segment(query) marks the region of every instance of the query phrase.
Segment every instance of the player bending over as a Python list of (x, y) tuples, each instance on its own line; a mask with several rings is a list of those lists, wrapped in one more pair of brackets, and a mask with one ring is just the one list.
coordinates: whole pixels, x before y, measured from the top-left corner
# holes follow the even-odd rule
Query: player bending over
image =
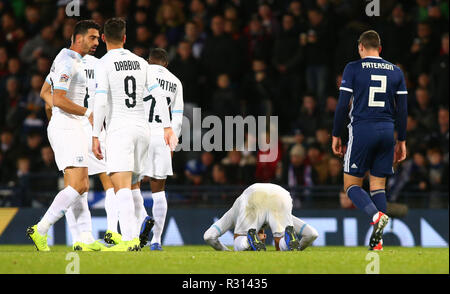
[[(235, 201), (231, 209), (229, 210), (215, 223), (204, 233), (204, 241), (217, 250), (226, 251), (230, 250), (225, 245), (220, 242), (218, 238), (229, 230), (234, 228), (234, 250), (238, 251), (251, 250), (255, 251), (266, 250), (264, 242), (266, 237), (264, 230), (264, 226), (269, 226), (273, 234), (276, 250), (280, 251), (299, 250), (303, 250), (312, 244), (314, 240), (318, 237), (318, 233), (314, 228), (292, 215), (292, 199), (289, 192), (278, 185), (266, 183), (257, 183), (248, 187)], [(298, 234), (301, 238), (299, 241)]]
[(87, 87), (86, 66), (84, 57), (98, 46), (99, 27), (94, 21), (86, 20), (78, 22), (75, 26), (70, 49), (63, 48), (54, 60), (49, 77), (52, 95), (43, 95), (48, 105), (52, 105), (52, 116), (48, 128), (48, 137), (53, 150), (58, 168), (64, 172), (64, 178), (65, 188), (59, 192), (39, 223), (27, 229), (27, 234), (33, 241), (37, 250), (42, 251), (49, 251), (47, 240), (47, 233), (50, 227), (60, 219), (71, 207), (77, 224), (78, 240), (91, 250), (97, 251), (101, 250), (103, 246), (93, 238), (90, 212), (87, 205), (87, 193), (89, 189), (88, 168), (88, 144), (83, 125), (84, 116), (92, 122), (92, 111), (83, 105)]
[[(139, 208), (141, 217), (137, 220), (140, 225), (140, 239), (142, 249), (148, 241), (149, 233), (152, 228), (154, 219), (153, 235), (150, 247), (151, 250), (162, 250), (161, 243), (161, 238), (165, 222), (167, 211), (167, 202), (165, 192), (165, 184), (167, 176), (173, 176), (172, 165), (172, 153), (169, 147), (164, 143), (164, 133), (159, 113), (155, 107), (156, 102), (150, 91), (144, 98), (144, 105), (151, 131), (150, 143), (148, 151), (148, 155), (142, 175), (150, 177), (150, 185), (153, 199), (152, 214), (153, 219), (149, 217), (143, 205)], [(177, 137), (180, 137), (182, 123), (184, 103), (183, 102), (183, 91), (181, 81), (167, 69), (168, 63), (168, 57), (167, 53), (164, 49), (156, 48), (151, 51), (149, 58), (149, 68), (158, 81), (162, 90), (166, 96), (168, 107), (171, 115), (171, 125)], [(140, 188), (133, 191), (133, 197), (142, 197), (140, 193)]]
[[(377, 32), (370, 30), (360, 35), (358, 49), (361, 59), (347, 64), (343, 74), (338, 105), (335, 114), (332, 144), (333, 151), (336, 155), (343, 156), (343, 149), (340, 137), (350, 101), (351, 101), (349, 132), (349, 139), (344, 160), (344, 188), (348, 196), (357, 207), (364, 212), (372, 219), (373, 229), (369, 246), (369, 250), (382, 250), (382, 237), (383, 231), (389, 220), (386, 214), (386, 196), (385, 192), (386, 176), (393, 175), (393, 164), (404, 160), (406, 156), (407, 90), (403, 73), (400, 68), (382, 59), (379, 55), (381, 51), (381, 41)], [(366, 171), (370, 171), (370, 195), (361, 188)], [(394, 137), (394, 130), (396, 126), (398, 134), (397, 143)]]
[(93, 142), (92, 146), (95, 156), (99, 159), (103, 159), (99, 137), (106, 117), (106, 167), (112, 181), (118, 202), (119, 220), (123, 241), (105, 250), (112, 251), (140, 251), (139, 231), (137, 221), (138, 217), (136, 207), (143, 205), (142, 198), (136, 200), (133, 196), (131, 190), (137, 182), (147, 155), (149, 143), (150, 131), (145, 114), (143, 103), (143, 94), (144, 88), (153, 91), (157, 106), (161, 114), (161, 119), (164, 130), (165, 143), (175, 146), (178, 141), (170, 126), (169, 110), (166, 106), (165, 96), (159, 88), (159, 85), (148, 69), (148, 64), (145, 60), (123, 48), (126, 39), (125, 30), (126, 24), (122, 19), (112, 18), (105, 23), (102, 38), (106, 43), (107, 53), (99, 60), (95, 71), (96, 89), (94, 111)]
[[(104, 237), (104, 241), (109, 244), (118, 244), (121, 239), (121, 235), (117, 232), (118, 220), (118, 211), (116, 207), (116, 199), (112, 183), (109, 177), (106, 173), (106, 165), (104, 159), (98, 160), (92, 152), (92, 126), (87, 118), (83, 118), (83, 124), (88, 144), (88, 176), (98, 175), (105, 192), (105, 208), (107, 215), (107, 220), (108, 228)], [(89, 245), (82, 242), (79, 238), (80, 232), (79, 228), (87, 219), (76, 217), (81, 208), (78, 206), (82, 203), (77, 203), (69, 208), (66, 213), (66, 218), (72, 237), (74, 250), (88, 251), (92, 251)], [(98, 59), (93, 56), (97, 47), (93, 47), (89, 53), (84, 56), (86, 77), (88, 81), (88, 85), (86, 94), (84, 98), (84, 106), (93, 110), (93, 99), (95, 95), (95, 83), (94, 72), (96, 63)], [(51, 88), (52, 80), (51, 73), (49, 73), (41, 90), (41, 96), (46, 102), (46, 113), (49, 122), (51, 120), (52, 112), (52, 93)], [(106, 131), (102, 130), (99, 140), (104, 145)], [(87, 197), (83, 197), (83, 206), (87, 207)]]

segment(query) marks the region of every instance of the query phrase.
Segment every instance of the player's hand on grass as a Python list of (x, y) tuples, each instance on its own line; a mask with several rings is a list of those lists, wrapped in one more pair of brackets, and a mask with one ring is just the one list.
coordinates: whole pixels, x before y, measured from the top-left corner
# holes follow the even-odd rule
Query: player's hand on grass
[(394, 163), (398, 163), (406, 159), (406, 141), (397, 141), (395, 148), (394, 155)]
[(332, 149), (334, 154), (340, 157), (343, 157), (343, 152), (342, 141), (340, 137), (337, 137), (333, 136), (332, 139)]
[(100, 143), (98, 137), (93, 137), (92, 140), (92, 150), (94, 154), (97, 159), (102, 160), (103, 158), (103, 156), (101, 150)]
[(178, 143), (178, 139), (174, 132), (173, 132), (172, 128), (168, 127), (169, 128), (164, 128), (164, 137), (166, 144), (170, 147), (171, 151), (174, 151)]

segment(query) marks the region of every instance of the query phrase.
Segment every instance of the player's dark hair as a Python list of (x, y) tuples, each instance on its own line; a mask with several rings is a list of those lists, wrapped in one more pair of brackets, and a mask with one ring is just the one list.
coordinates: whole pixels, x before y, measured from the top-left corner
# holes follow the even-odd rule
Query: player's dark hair
[(364, 48), (369, 49), (379, 49), (381, 46), (381, 40), (379, 35), (376, 31), (372, 30), (370, 30), (363, 32), (360, 36), (359, 41), (358, 39), (358, 44), (362, 44)]
[(165, 64), (167, 65), (169, 61), (167, 51), (161, 48), (152, 48), (149, 55), (149, 60), (151, 64), (160, 63)]
[(105, 22), (104, 29), (104, 35), (108, 42), (116, 43), (120, 43), (124, 41), (123, 40), (126, 30), (126, 23), (123, 19), (119, 18), (110, 18)]
[(99, 31), (100, 31), (100, 27), (97, 23), (92, 20), (81, 20), (75, 24), (73, 35), (73, 40), (75, 40), (77, 35), (85, 35), (88, 31), (90, 29), (95, 29)]

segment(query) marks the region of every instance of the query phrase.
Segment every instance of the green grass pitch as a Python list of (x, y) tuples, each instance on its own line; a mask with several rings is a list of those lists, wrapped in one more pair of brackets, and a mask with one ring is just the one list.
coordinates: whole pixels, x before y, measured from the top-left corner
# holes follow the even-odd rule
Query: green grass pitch
[[(190, 246), (174, 247), (166, 246), (162, 252), (150, 252), (147, 246), (142, 252), (79, 252), (80, 274), (126, 273), (131, 274), (304, 274), (364, 274), (366, 267), (370, 261), (366, 261), (366, 255), (370, 252), (364, 247), (312, 247), (300, 252), (276, 252), (274, 248), (269, 246), (267, 252), (217, 252), (207, 246)], [(449, 274), (449, 248), (419, 248), (385, 247), (384, 251), (378, 252), (380, 269), (380, 274)], [(66, 260), (67, 253), (72, 252), (70, 247), (62, 246), (53, 246), (51, 252), (36, 252), (33, 245), (17, 245), (13, 246), (1, 245), (0, 250), (0, 274), (26, 274), (33, 273), (64, 274), (67, 266), (71, 260)]]

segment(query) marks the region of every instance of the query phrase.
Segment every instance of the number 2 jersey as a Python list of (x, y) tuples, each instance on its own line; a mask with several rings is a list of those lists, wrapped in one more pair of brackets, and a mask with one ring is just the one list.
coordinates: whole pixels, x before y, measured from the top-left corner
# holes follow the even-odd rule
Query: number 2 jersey
[(125, 128), (133, 128), (137, 126), (148, 127), (143, 104), (144, 88), (152, 92), (156, 100), (156, 107), (161, 113), (161, 120), (164, 127), (170, 126), (170, 120), (165, 96), (162, 92), (156, 79), (149, 70), (147, 61), (125, 49), (120, 48), (108, 51), (98, 62), (95, 70), (96, 90), (94, 112), (94, 121), (93, 136), (98, 136), (102, 127), (103, 119), (106, 114), (106, 128), (107, 132)]
[[(181, 81), (165, 67), (153, 64), (149, 65), (149, 69), (158, 82), (162, 91), (165, 95), (170, 114), (171, 122), (171, 126), (175, 134), (179, 137), (181, 133), (182, 120), (184, 107), (183, 96), (183, 90)], [(151, 135), (162, 135), (164, 134), (160, 116), (158, 109), (156, 109), (156, 101), (152, 94), (153, 91), (144, 90), (144, 104), (146, 116), (150, 125), (151, 131)]]
[(399, 67), (390, 63), (379, 57), (367, 57), (357, 61), (351, 62), (345, 67), (340, 88), (340, 95), (338, 105), (336, 111), (333, 132), (333, 136), (339, 137), (342, 130), (348, 105), (351, 99), (351, 107), (349, 115), (350, 119), (350, 125), (353, 126), (363, 123), (368, 123), (387, 122), (396, 123), (399, 140), (405, 140), (406, 134), (407, 102), (407, 89), (403, 73)]

